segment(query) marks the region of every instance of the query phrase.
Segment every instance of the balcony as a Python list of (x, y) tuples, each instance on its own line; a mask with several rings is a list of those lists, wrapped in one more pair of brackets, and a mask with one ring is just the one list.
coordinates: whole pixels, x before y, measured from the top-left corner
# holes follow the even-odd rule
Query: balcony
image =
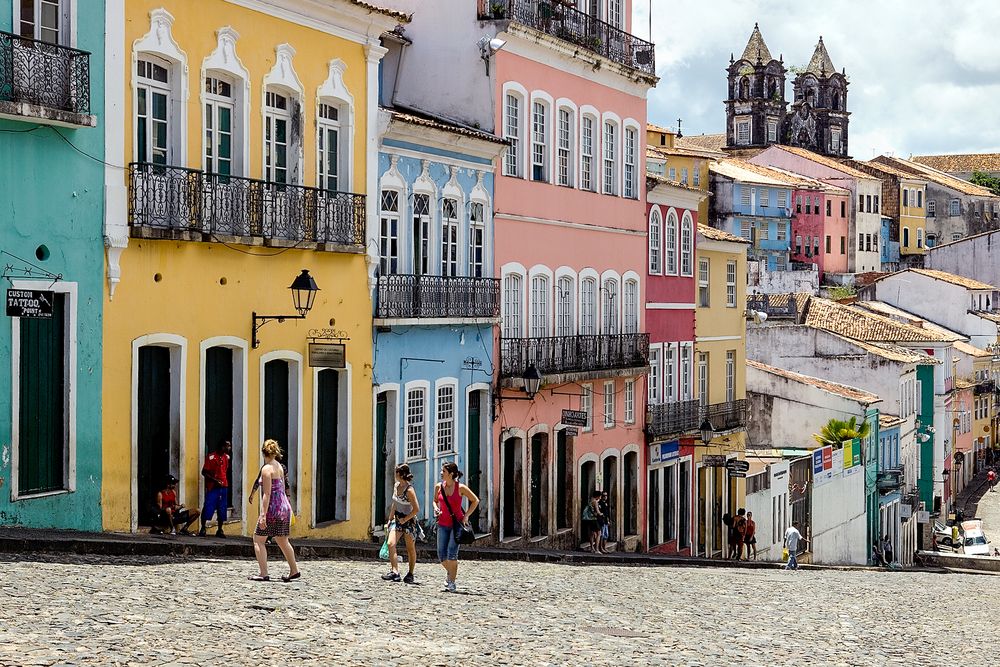
[(697, 430), (701, 424), (699, 400), (672, 402), (647, 405), (646, 429), (647, 435), (653, 438), (659, 438)]
[(885, 469), (877, 473), (876, 480), (877, 490), (882, 493), (889, 493), (897, 491), (901, 488), (904, 482), (903, 474), (903, 470), (898, 467), (893, 469)]
[(974, 395), (978, 396), (984, 394), (990, 393), (996, 391), (996, 384), (994, 380), (990, 379), (982, 380), (978, 381), (974, 388)]
[(378, 277), (378, 286), (375, 317), (379, 319), (394, 319), (455, 318), (496, 320), (500, 313), (500, 281), (492, 278), (434, 276), (425, 275), (387, 275)]
[(38, 123), (76, 127), (81, 126), (96, 127), (96, 118), (90, 114), (89, 52), (27, 38), (0, 31), (0, 116), (21, 119), (28, 117)]
[(129, 167), (129, 221), (133, 236), (200, 241), (226, 240), (251, 245), (295, 246), (304, 247), (309, 244), (318, 249), (363, 252), (365, 229), (365, 195), (207, 173), (199, 170), (145, 163), (132, 163)]
[(500, 338), (500, 378), (514, 379), (523, 377), (529, 364), (534, 364), (539, 372), (550, 382), (559, 380), (551, 377), (573, 374), (584, 374), (593, 378), (609, 376), (608, 371), (624, 371), (616, 375), (645, 373), (648, 367), (649, 355), (649, 335), (644, 333), (545, 337), (541, 338)]
[(736, 430), (746, 426), (749, 416), (749, 402), (746, 398), (732, 401), (704, 406), (701, 411), (702, 419), (710, 422), (717, 433)]
[(651, 76), (655, 76), (655, 54), (654, 45), (612, 25), (564, 3), (560, 0), (479, 0), (479, 20), (506, 20), (513, 21), (580, 47), (629, 68), (640, 71)]

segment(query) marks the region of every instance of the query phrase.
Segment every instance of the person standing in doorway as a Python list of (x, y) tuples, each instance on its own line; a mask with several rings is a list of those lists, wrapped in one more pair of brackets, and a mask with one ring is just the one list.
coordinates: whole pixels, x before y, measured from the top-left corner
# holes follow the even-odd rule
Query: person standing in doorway
[(733, 526), (733, 538), (735, 546), (735, 560), (742, 559), (747, 525), (746, 512), (745, 508), (740, 508), (734, 521)]
[(791, 526), (785, 532), (783, 543), (789, 554), (787, 563), (784, 569), (794, 570), (798, 570), (797, 557), (799, 550), (799, 542), (803, 539), (801, 534), (798, 529), (798, 522), (793, 522)]
[(206, 525), (216, 513), (218, 517), (216, 536), (224, 538), (223, 525), (227, 518), (229, 486), (227, 472), (231, 458), (232, 446), (230, 441), (224, 439), (219, 444), (215, 451), (206, 458), (202, 471), (206, 486), (205, 502), (201, 517), (201, 528), (198, 534), (203, 538), (206, 534)]
[(756, 535), (756, 524), (753, 518), (752, 512), (747, 512), (746, 519), (746, 527), (744, 539), (748, 560), (751, 556), (751, 551), (753, 560), (757, 560), (757, 550), (756, 546), (757, 542)]
[[(390, 571), (382, 576), (382, 580), (414, 584), (414, 573), (417, 555), (415, 541), (418, 531), (416, 519), (420, 510), (416, 494), (412, 484), (413, 476), (407, 463), (395, 467), (395, 480), (391, 502), (388, 514), (391, 518), (388, 527), (388, 545), (390, 565)], [(408, 562), (408, 574), (401, 579), (399, 572), (397, 545), (401, 537), (405, 540)]]
[(280, 578), (287, 583), (301, 577), (289, 538), (292, 510), (286, 492), (284, 467), (279, 463), (281, 451), (276, 441), (269, 439), (263, 443), (262, 452), (265, 462), (261, 470), (261, 476), (259, 517), (253, 540), (255, 554), (259, 568), (259, 574), (248, 578), (253, 581), (269, 581), (266, 540), (268, 536), (274, 537), (289, 566), (289, 574)]
[(894, 556), (893, 545), (889, 535), (887, 533), (882, 540), (882, 554), (885, 566), (890, 567), (894, 560)]
[[(438, 523), (437, 538), (438, 556), (446, 572), (445, 592), (456, 592), (459, 545), (457, 538), (458, 528), (472, 532), (467, 517), (474, 513), (479, 504), (479, 499), (466, 485), (459, 483), (462, 473), (456, 464), (450, 462), (443, 465), (441, 473), (441, 481), (434, 488), (434, 513)], [(463, 498), (468, 499), (468, 507), (463, 511), (462, 502)]]
[(610, 553), (607, 547), (607, 543), (610, 535), (610, 508), (608, 492), (603, 491), (598, 502), (600, 530), (599, 547), (599, 551), (604, 554)]
[(599, 542), (601, 529), (599, 503), (601, 492), (595, 489), (592, 493), (582, 511), (582, 527), (585, 535), (590, 542), (592, 553), (599, 553)]

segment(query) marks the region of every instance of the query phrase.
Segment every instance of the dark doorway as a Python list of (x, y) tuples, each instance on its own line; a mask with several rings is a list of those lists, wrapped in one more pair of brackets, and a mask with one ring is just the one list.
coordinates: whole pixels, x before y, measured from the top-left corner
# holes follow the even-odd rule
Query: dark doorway
[(283, 454), (282, 462), (286, 469), (292, 494), (297, 494), (296, 481), (296, 464), (290, 441), (290, 394), (289, 387), (290, 365), (287, 360), (273, 360), (265, 363), (264, 392), (264, 440), (272, 439), (278, 442)]
[[(591, 501), (591, 495), (596, 488), (597, 464), (595, 461), (587, 461), (581, 465), (580, 482), (580, 502), (581, 508)], [(581, 529), (580, 534), (583, 540), (587, 540), (589, 536)]]
[(138, 356), (137, 429), (137, 497), (138, 520), (141, 525), (151, 524), (154, 495), (159, 490), (167, 474), (178, 472), (171, 469), (171, 404), (170, 351), (167, 347), (145, 346), (139, 348)]
[(608, 493), (609, 518), (610, 522), (609, 531), (609, 541), (614, 542), (620, 533), (620, 527), (617, 520), (621, 499), (619, 495), (618, 478), (618, 460), (617, 456), (609, 456), (603, 460), (602, 467), (602, 490)]
[(317, 378), (317, 418), (316, 467), (316, 522), (320, 523), (346, 518), (338, 511), (338, 498), (344, 491), (341, 487), (341, 481), (346, 475), (346, 461), (340, 461), (338, 456), (339, 414), (339, 374), (337, 370), (326, 369), (319, 372)]
[[(234, 388), (233, 384), (234, 356), (232, 348), (212, 347), (206, 350), (205, 365), (205, 395), (204, 399), (205, 423), (205, 457), (216, 450), (222, 441), (232, 441), (232, 436), (234, 417)], [(240, 506), (242, 482), (234, 477), (235, 448), (237, 443), (233, 443), (234, 449), (227, 472), (229, 487), (228, 507)]]
[(548, 534), (548, 434), (538, 433), (532, 436), (530, 454), (531, 466), (530, 489), (531, 537), (540, 537)]
[(387, 430), (388, 404), (386, 391), (377, 395), (376, 404), (376, 417), (375, 490), (374, 525), (383, 526), (386, 522), (386, 514), (388, 507), (389, 494), (387, 488), (388, 451), (387, 444), (389, 440)]
[(660, 473), (660, 469), (649, 470), (648, 476), (647, 489), (647, 540), (650, 547), (655, 546), (663, 542), (660, 529), (660, 490), (659, 485)]
[(565, 429), (557, 430), (556, 455), (556, 530), (563, 530), (571, 527), (573, 514), (572, 495), (573, 484), (572, 473), (572, 458), (571, 445)]
[[(473, 391), (468, 394), (467, 417), (467, 439), (466, 462), (469, 478), (469, 488), (481, 499), (481, 505), (485, 504), (484, 492), (488, 487), (488, 481), (484, 479), (485, 472), (483, 469), (481, 452), (482, 432), (481, 391)], [(471, 517), (470, 521), (475, 532), (484, 532), (481, 522), (483, 512), (479, 508)]]
[(638, 534), (638, 505), (639, 501), (638, 492), (638, 456), (636, 452), (630, 452), (624, 455), (624, 467), (623, 526), (625, 535), (631, 536)]
[(503, 476), (501, 489), (502, 495), (503, 517), (503, 538), (513, 538), (522, 536), (523, 472), (523, 463), (521, 453), (521, 447), (522, 441), (518, 438), (509, 438), (503, 442)]

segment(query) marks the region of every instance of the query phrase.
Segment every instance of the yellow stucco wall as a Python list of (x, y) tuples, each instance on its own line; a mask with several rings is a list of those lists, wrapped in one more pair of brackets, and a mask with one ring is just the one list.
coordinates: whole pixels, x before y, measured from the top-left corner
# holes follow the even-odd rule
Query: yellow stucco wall
[[(924, 186), (916, 182), (911, 182), (902, 181), (898, 195), (900, 204), (900, 253), (906, 255), (914, 254), (923, 255), (926, 249), (926, 194)], [(909, 192), (908, 205), (903, 207), (903, 188)], [(904, 245), (904, 229), (909, 229), (909, 243)], [(921, 194), (920, 198), (921, 206), (916, 206), (916, 194), (919, 190)], [(918, 248), (918, 231), (919, 229), (922, 242)]]
[[(279, 350), (302, 354), (300, 465), (295, 534), (363, 539), (370, 527), (372, 438), (371, 376), (372, 352), (371, 306), (365, 254), (240, 246), (212, 243), (132, 238), (120, 258), (122, 278), (112, 297), (105, 289), (103, 436), (103, 518), (105, 530), (130, 530), (133, 504), (151, 500), (133, 497), (133, 342), (147, 335), (170, 334), (186, 341), (185, 380), (181, 394), (186, 413), (180, 430), (183, 441), (180, 500), (193, 507), (201, 503), (200, 467), (205, 446), (201, 433), (202, 375), (201, 341), (226, 335), (246, 342), (244, 461), (240, 495), (245, 498), (260, 466), (262, 356)], [(235, 51), (249, 72), (248, 175), (259, 179), (262, 175), (263, 79), (275, 63), (275, 46), (287, 42), (296, 50), (292, 65), (303, 87), (303, 185), (316, 186), (316, 90), (329, 76), (329, 62), (337, 57), (345, 62), (344, 82), (355, 100), (351, 191), (365, 193), (366, 59), (362, 45), (219, 0), (129, 0), (126, 9), (126, 75), (125, 127), (108, 129), (125, 133), (125, 163), (133, 160), (133, 43), (150, 30), (150, 11), (164, 6), (173, 16), (172, 37), (187, 57), (188, 95), (182, 103), (186, 119), (187, 167), (202, 168), (202, 62), (217, 46), (217, 29), (229, 25), (240, 34)], [(350, 371), (348, 520), (311, 527), (314, 501), (313, 449), (315, 375), (307, 360), (307, 331), (332, 325), (348, 334), (346, 358)], [(260, 332), (261, 347), (250, 350), (251, 313), (293, 314), (289, 285), (301, 269), (309, 269), (321, 290), (307, 319), (268, 323)], [(256, 505), (244, 512), (244, 532), (252, 532), (257, 514)]]
[[(746, 309), (746, 245), (736, 243), (725, 243), (734, 250), (723, 250), (721, 242), (706, 242), (699, 236), (696, 251), (695, 276), (697, 281), (700, 259), (707, 258), (710, 262), (710, 294), (709, 307), (696, 307), (695, 377), (697, 383), (697, 369), (698, 353), (709, 353), (709, 403), (721, 403), (726, 401), (726, 378), (725, 371), (726, 351), (736, 350), (735, 375), (735, 396), (737, 400), (745, 398), (746, 358), (745, 337), (746, 323), (744, 314)], [(726, 267), (728, 261), (736, 261), (737, 286), (735, 307), (726, 307)]]

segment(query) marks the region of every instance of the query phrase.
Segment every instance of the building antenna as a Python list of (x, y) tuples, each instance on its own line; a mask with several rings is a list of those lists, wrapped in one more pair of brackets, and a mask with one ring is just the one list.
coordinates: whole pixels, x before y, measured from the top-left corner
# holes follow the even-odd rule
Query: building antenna
[(653, 30), (652, 7), (652, 0), (649, 0), (649, 12), (648, 10), (649, 18), (649, 42), (653, 44), (653, 38), (652, 34)]

